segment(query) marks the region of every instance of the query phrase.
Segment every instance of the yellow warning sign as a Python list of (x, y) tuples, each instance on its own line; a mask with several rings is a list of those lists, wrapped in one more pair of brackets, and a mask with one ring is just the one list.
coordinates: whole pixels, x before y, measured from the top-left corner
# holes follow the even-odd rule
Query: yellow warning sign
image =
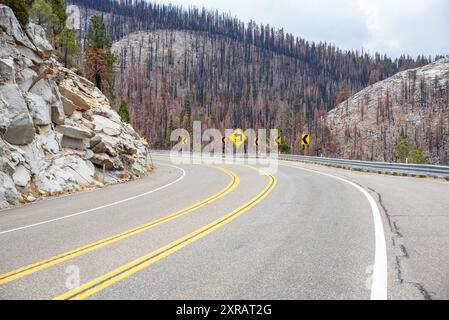
[(301, 144), (304, 145), (310, 145), (310, 135), (308, 134), (302, 134), (301, 140)]
[(234, 144), (238, 149), (243, 143), (247, 141), (248, 138), (241, 129), (236, 129), (231, 135), (229, 138)]
[(276, 137), (275, 141), (277, 145), (282, 145), (283, 141), (283, 140), (282, 136), (277, 136), (279, 137)]

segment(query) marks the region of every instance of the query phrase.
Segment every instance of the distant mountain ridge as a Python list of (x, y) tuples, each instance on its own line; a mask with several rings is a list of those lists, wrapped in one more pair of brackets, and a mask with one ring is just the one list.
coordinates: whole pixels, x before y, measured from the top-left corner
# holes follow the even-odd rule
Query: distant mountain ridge
[(119, 56), (116, 86), (117, 105), (121, 99), (128, 100), (134, 125), (144, 133), (152, 137), (156, 147), (167, 147), (170, 129), (176, 127), (188, 127), (193, 120), (202, 120), (206, 126), (221, 128), (243, 127), (250, 128), (282, 128), (293, 151), (299, 152), (301, 147), (297, 138), (298, 134), (312, 125), (314, 120), (354, 93), (379, 80), (385, 79), (401, 70), (427, 64), (430, 60), (402, 57), (395, 61), (380, 55), (373, 57), (352, 52), (345, 52), (325, 43), (316, 44), (275, 29), (268, 25), (260, 26), (253, 23), (247, 24), (225, 14), (197, 9), (184, 10), (178, 7), (139, 2), (100, 0), (70, 0), (68, 12), (81, 37), (87, 29), (88, 18), (94, 14), (100, 15), (115, 42), (114, 47)]
[(401, 72), (391, 77), (366, 88), (342, 103), (315, 123), (314, 130), (314, 152), (328, 156), (352, 159), (394, 162), (398, 160), (397, 146), (401, 135), (406, 136), (411, 146), (424, 150), (427, 163), (440, 164), (449, 164), (449, 56), (426, 66)]

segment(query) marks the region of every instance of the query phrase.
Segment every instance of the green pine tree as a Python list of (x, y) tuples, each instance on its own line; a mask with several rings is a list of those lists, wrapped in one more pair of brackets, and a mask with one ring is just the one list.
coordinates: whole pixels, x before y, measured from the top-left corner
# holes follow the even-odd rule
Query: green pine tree
[(128, 123), (130, 122), (130, 117), (128, 109), (128, 105), (126, 101), (122, 100), (119, 107), (118, 113), (121, 118), (123, 122)]
[(66, 26), (65, 26), (61, 33), (58, 36), (58, 44), (60, 45), (62, 53), (63, 53), (63, 58), (65, 67), (67, 67), (69, 58), (75, 56), (79, 55), (80, 51), (80, 50), (77, 43), (76, 36), (73, 30), (72, 30)]
[[(98, 16), (95, 15), (90, 18), (88, 30), (86, 37), (88, 45), (85, 48), (85, 53), (87, 69), (87, 74), (91, 74), (91, 80), (97, 79), (95, 81), (100, 90), (106, 88), (101, 88), (101, 83), (99, 83), (98, 78), (101, 72), (102, 81), (107, 82), (106, 94), (112, 99), (114, 99), (114, 65), (118, 57), (111, 51), (112, 43), (112, 39), (108, 36), (105, 25), (102, 22)], [(103, 70), (102, 64), (106, 66), (106, 70)], [(96, 61), (88, 61), (94, 57)]]
[(291, 149), (289, 144), (288, 144), (284, 135), (283, 134), (283, 130), (280, 128), (278, 128), (278, 136), (279, 136), (281, 140), (279, 146), (278, 146), (280, 153), (285, 154), (289, 154), (291, 153)]
[(415, 164), (425, 164), (426, 160), (425, 153), (423, 149), (418, 147), (412, 148), (411, 149), (409, 141), (403, 131), (401, 134), (397, 146), (397, 157), (399, 161), (403, 163), (407, 162)]
[(67, 14), (65, 11), (65, 0), (33, 0), (35, 1), (30, 1), (31, 5), (31, 16), (34, 21), (45, 28), (47, 36), (57, 52), (62, 56), (65, 54), (65, 48), (61, 47), (59, 36), (64, 30), (66, 28)]
[(48, 0), (49, 4), (51, 5), (52, 11), (56, 18), (53, 25), (53, 29), (56, 36), (57, 35), (63, 31), (66, 25), (66, 23), (68, 16), (66, 12), (65, 5), (65, 0)]
[(48, 2), (47, 0), (35, 0), (32, 5), (31, 8), (31, 16), (37, 24), (44, 26), (46, 26), (56, 21), (57, 17), (53, 14), (53, 11), (51, 6)]
[(182, 123), (185, 129), (189, 129), (191, 125), (192, 122), (191, 119), (192, 112), (191, 108), (191, 104), (189, 95), (186, 95), (184, 99), (183, 113), (182, 118)]
[(409, 157), (410, 148), (409, 146), (409, 142), (407, 138), (403, 132), (402, 132), (399, 138), (399, 140), (397, 146), (397, 157), (398, 161), (404, 163), (406, 162), (408, 157)]
[(108, 36), (105, 25), (103, 24), (101, 20), (98, 16), (95, 15), (90, 18), (88, 30), (86, 37), (88, 43), (95, 46), (96, 48), (108, 50), (112, 47), (112, 39)]
[(409, 162), (415, 164), (424, 164), (426, 163), (426, 159), (424, 150), (421, 148), (413, 148), (410, 150), (409, 157)]

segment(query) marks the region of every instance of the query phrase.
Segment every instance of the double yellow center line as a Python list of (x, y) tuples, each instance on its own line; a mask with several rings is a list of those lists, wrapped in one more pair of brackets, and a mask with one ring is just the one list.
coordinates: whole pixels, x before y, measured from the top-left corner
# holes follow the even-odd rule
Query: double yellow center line
[(33, 264), (28, 265), (18, 269), (0, 275), (0, 285), (5, 284), (9, 282), (26, 276), (50, 267), (106, 246), (138, 234), (157, 226), (163, 224), (197, 210), (222, 198), (233, 191), (240, 183), (239, 177), (233, 172), (227, 169), (219, 167), (213, 167), (225, 173), (231, 178), (229, 183), (224, 189), (210, 197), (182, 210), (175, 212), (164, 217), (121, 233), (112, 236), (55, 256)]
[(264, 174), (268, 177), (269, 181), (264, 190), (251, 200), (235, 210), (207, 225), (167, 245), (137, 259), (114, 270), (104, 275), (90, 281), (78, 288), (67, 292), (53, 299), (56, 300), (81, 300), (87, 298), (100, 291), (130, 276), (160, 260), (180, 250), (190, 244), (204, 237), (234, 220), (252, 208), (270, 194), (275, 187), (276, 183), (276, 178), (269, 174)]

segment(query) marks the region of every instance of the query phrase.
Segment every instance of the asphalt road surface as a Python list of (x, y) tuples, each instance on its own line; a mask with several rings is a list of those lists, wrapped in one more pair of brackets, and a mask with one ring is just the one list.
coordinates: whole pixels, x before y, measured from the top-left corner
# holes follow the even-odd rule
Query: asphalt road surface
[(143, 179), (97, 190), (44, 201), (0, 212), (0, 299), (449, 299), (449, 183), (440, 180), (385, 176), (281, 161), (277, 174), (260, 171), (257, 166), (237, 165), (172, 165), (167, 158), (158, 156), (154, 173)]

